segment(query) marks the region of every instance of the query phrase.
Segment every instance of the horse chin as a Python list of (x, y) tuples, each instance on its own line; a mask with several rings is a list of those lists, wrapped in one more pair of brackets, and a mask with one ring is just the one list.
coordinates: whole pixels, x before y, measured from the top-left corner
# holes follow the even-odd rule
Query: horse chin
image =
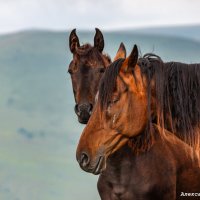
[(97, 175), (104, 171), (106, 168), (106, 160), (104, 156), (100, 156), (96, 165), (92, 173), (95, 175)]
[(78, 119), (79, 123), (83, 124), (87, 124), (87, 123), (89, 120), (90, 115), (88, 118), (82, 118), (78, 117)]
[(104, 156), (99, 156), (97, 160), (92, 164), (88, 165), (84, 167), (85, 166), (80, 165), (81, 169), (88, 173), (91, 173), (95, 175), (98, 175), (106, 169), (106, 160)]

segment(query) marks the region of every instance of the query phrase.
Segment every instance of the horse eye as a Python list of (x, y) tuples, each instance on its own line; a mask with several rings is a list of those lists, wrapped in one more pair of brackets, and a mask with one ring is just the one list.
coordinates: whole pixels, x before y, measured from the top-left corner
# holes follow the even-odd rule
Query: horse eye
[(108, 104), (111, 105), (117, 103), (119, 101), (119, 97), (118, 97), (114, 98), (114, 99), (109, 101)]
[(119, 101), (119, 98), (114, 98), (116, 99), (113, 99), (112, 103), (115, 103)]
[(105, 68), (103, 67), (101, 68), (99, 68), (99, 72), (102, 73), (106, 72), (105, 71)]

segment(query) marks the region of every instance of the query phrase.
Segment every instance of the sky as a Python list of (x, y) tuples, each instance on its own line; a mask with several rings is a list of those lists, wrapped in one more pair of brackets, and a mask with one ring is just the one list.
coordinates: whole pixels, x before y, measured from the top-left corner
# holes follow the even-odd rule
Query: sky
[(200, 4), (200, 0), (147, 0), (0, 0), (0, 33), (5, 33), (27, 29), (42, 29), (65, 30), (69, 30), (73, 28), (84, 29), (89, 29), (93, 30), (96, 26), (104, 30), (122, 29), (127, 28), (173, 25), (196, 24), (200, 24), (200, 11), (199, 13)]

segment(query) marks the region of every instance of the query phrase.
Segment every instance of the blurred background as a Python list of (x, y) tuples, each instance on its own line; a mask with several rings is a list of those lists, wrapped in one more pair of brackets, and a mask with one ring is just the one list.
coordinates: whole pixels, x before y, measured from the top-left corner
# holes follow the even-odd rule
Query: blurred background
[(74, 110), (74, 100), (70, 77), (67, 73), (67, 69), (72, 56), (68, 48), (68, 37), (72, 28), (76, 28), (81, 43), (89, 42), (93, 45), (94, 28), (97, 27), (101, 29), (104, 35), (105, 43), (104, 51), (113, 58), (121, 41), (125, 44), (129, 53), (135, 42), (139, 47), (142, 54), (152, 52), (157, 54), (165, 61), (178, 61), (190, 63), (200, 62), (200, 0), (170, 0), (166, 1), (156, 0), (122, 0), (100, 0), (28, 0), (0, 0), (0, 124), (0, 200), (7, 200), (95, 200), (99, 199), (96, 185), (98, 177), (82, 171), (79, 167), (75, 157), (76, 146), (84, 126), (78, 123)]

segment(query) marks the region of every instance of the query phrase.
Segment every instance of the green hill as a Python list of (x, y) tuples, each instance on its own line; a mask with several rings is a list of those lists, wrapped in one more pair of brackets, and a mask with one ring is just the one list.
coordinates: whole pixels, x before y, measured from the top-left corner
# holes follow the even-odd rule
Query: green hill
[[(11, 200), (15, 199), (22, 200), (56, 200), (61, 200), (98, 199), (97, 195), (96, 182), (98, 177), (83, 172), (79, 167), (75, 158), (75, 152), (77, 143), (82, 130), (84, 126), (79, 124), (74, 113), (74, 102), (70, 78), (67, 72), (68, 65), (72, 56), (68, 49), (68, 40), (69, 32), (31, 31), (25, 31), (23, 32), (0, 36), (0, 89), (1, 93), (0, 102), (0, 119), (1, 123), (0, 130), (0, 182), (1, 186), (0, 191), (0, 199), (5, 200)], [(193, 40), (176, 37), (158, 35), (145, 33), (129, 32), (107, 32), (104, 34), (106, 47), (104, 51), (113, 57), (121, 41), (125, 43), (129, 53), (134, 43), (139, 45), (142, 54), (149, 52), (153, 52), (162, 57), (164, 61), (174, 60), (185, 62), (200, 62), (200, 43)], [(93, 42), (94, 32), (77, 32), (80, 38), (80, 42)]]
[(135, 30), (135, 32), (141, 33), (145, 33), (157, 35), (173, 36), (185, 38), (191, 39), (195, 40), (200, 41), (200, 25), (191, 25), (185, 26), (187, 25), (184, 25), (180, 26), (171, 26), (159, 27), (143, 28)]

